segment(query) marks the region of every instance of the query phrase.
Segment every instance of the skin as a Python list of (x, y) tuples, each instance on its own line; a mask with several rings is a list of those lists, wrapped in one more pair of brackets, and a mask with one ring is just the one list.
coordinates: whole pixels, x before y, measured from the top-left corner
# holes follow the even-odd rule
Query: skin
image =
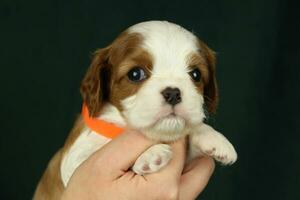
[(105, 199), (116, 200), (138, 200), (142, 199), (149, 200), (158, 199), (166, 200), (170, 199), (189, 200), (195, 199), (200, 194), (207, 184), (214, 170), (214, 161), (210, 158), (205, 157), (196, 159), (184, 167), (186, 146), (184, 138), (172, 144), (173, 158), (167, 166), (158, 172), (141, 176), (132, 172), (130, 168), (141, 153), (155, 143), (145, 138), (142, 134), (132, 131), (128, 131), (112, 141), (96, 152), (79, 167), (77, 169), (71, 178), (69, 183), (63, 194), (62, 200), (92, 199), (95, 200)]

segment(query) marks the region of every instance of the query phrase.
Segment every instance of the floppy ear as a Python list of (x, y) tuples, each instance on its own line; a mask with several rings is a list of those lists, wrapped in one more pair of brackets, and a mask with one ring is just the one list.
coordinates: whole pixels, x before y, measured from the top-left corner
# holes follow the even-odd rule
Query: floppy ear
[(82, 81), (80, 89), (81, 94), (84, 102), (87, 106), (89, 111), (89, 115), (92, 117), (96, 117), (100, 112), (104, 102), (108, 99), (109, 92), (110, 74), (110, 68), (108, 62), (108, 56), (110, 47), (105, 47), (107, 48), (100, 49), (95, 52), (93, 56), (92, 62)]
[(217, 106), (218, 102), (218, 91), (216, 77), (215, 70), (216, 60), (215, 56), (215, 52), (210, 49), (207, 45), (202, 42), (200, 42), (201, 48), (203, 50), (202, 52), (204, 55), (207, 63), (209, 74), (209, 80), (207, 84), (205, 85), (204, 90), (204, 95), (205, 103), (210, 114), (211, 113), (215, 113), (216, 111)]

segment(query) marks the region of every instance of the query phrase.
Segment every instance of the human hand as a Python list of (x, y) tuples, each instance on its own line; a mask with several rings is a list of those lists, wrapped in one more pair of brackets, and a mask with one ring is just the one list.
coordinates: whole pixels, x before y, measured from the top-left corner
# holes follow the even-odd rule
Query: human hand
[(130, 131), (123, 134), (110, 142), (96, 152), (76, 169), (67, 186), (63, 194), (62, 200), (93, 199), (97, 200), (101, 199), (118, 200), (122, 199), (131, 200), (138, 200), (143, 199), (147, 200), (158, 199), (169, 200), (167, 199), (191, 200), (196, 198), (206, 185), (214, 169), (214, 161), (210, 158), (206, 158), (196, 159), (184, 167), (185, 157), (185, 139), (180, 140), (171, 145), (173, 153), (173, 157), (167, 166), (155, 173), (142, 176), (133, 173), (130, 169), (140, 154), (155, 143), (145, 138), (142, 134)]

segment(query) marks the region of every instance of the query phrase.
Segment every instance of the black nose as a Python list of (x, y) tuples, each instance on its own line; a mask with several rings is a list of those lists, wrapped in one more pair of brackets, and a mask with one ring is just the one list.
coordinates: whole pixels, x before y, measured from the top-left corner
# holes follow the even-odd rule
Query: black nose
[(164, 98), (167, 103), (172, 105), (173, 106), (181, 102), (181, 94), (179, 89), (178, 88), (174, 88), (168, 87), (162, 91), (161, 94), (162, 94)]

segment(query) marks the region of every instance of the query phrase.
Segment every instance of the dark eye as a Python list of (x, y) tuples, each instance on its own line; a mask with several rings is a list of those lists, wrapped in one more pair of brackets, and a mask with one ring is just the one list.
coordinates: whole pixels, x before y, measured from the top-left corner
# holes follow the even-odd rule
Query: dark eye
[(189, 74), (194, 81), (196, 82), (200, 82), (201, 78), (201, 73), (198, 68), (194, 68), (193, 70), (189, 72)]
[(143, 80), (147, 78), (146, 72), (140, 67), (134, 67), (134, 68), (130, 70), (127, 74), (127, 75), (129, 79), (130, 80), (134, 82), (138, 82)]

